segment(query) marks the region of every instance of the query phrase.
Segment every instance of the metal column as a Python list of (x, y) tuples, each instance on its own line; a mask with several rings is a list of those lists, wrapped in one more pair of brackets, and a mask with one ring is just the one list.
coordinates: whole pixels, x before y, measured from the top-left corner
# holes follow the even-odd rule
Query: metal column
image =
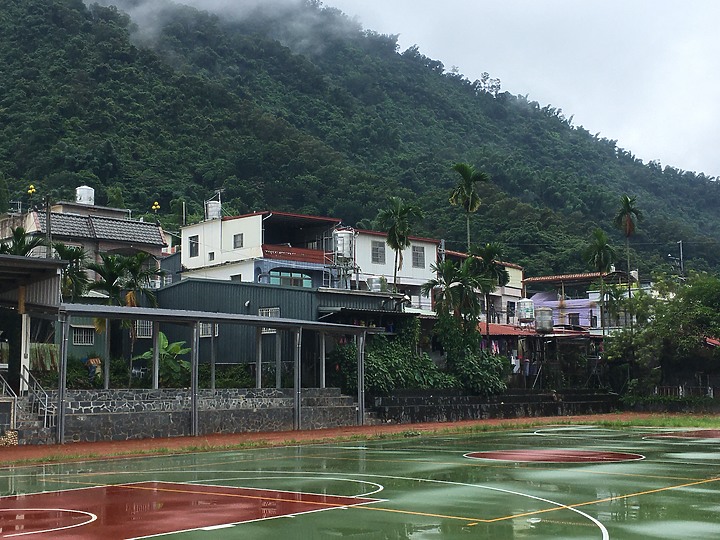
[(294, 400), (294, 429), (297, 430), (301, 429), (301, 359), (302, 337), (302, 328), (299, 328), (294, 331)]
[(152, 389), (158, 389), (159, 385), (159, 364), (160, 350), (159, 327), (159, 323), (153, 320), (152, 325), (153, 354), (152, 377)]
[(197, 321), (192, 327), (192, 340), (191, 363), (191, 436), (197, 436), (199, 431), (198, 410), (198, 375), (199, 353), (199, 323)]
[(262, 388), (262, 327), (256, 327), (256, 337), (255, 341), (256, 351), (256, 388), (258, 389)]
[(357, 373), (358, 395), (358, 404), (357, 408), (358, 414), (357, 425), (364, 425), (365, 415), (365, 390), (364, 386), (365, 376), (365, 354), (366, 332), (364, 332), (357, 336)]
[(217, 342), (215, 332), (216, 325), (212, 323), (211, 328), (211, 347), (210, 370), (210, 389), (214, 391), (216, 387), (216, 372), (217, 350)]
[(320, 382), (320, 388), (324, 389), (326, 386), (326, 335), (324, 332), (320, 332)]
[(106, 318), (105, 321), (105, 331), (104, 354), (104, 371), (103, 380), (104, 378), (103, 386), (105, 390), (109, 390), (110, 370), (110, 336), (111, 332), (110, 323), (110, 319)]
[(279, 330), (276, 330), (275, 343), (275, 355), (276, 387), (279, 390), (282, 386), (282, 343), (281, 336)]
[(65, 420), (65, 406), (67, 379), (67, 363), (68, 343), (70, 328), (70, 318), (65, 314), (59, 314), (59, 320), (61, 327), (60, 360), (59, 370), (58, 393), (57, 412), (56, 439), (58, 444), (64, 444)]

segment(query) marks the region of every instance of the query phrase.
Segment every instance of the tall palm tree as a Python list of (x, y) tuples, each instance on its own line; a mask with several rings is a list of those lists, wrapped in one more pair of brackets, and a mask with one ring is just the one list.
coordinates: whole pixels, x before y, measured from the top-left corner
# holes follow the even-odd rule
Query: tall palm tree
[(423, 284), (421, 288), (423, 294), (428, 295), (433, 294), (435, 302), (435, 312), (439, 315), (443, 313), (450, 313), (460, 322), (466, 331), (476, 329), (481, 309), (476, 292), (483, 284), (474, 271), (470, 257), (459, 264), (446, 260), (431, 266), (431, 270), (435, 273), (436, 277)]
[(616, 257), (615, 249), (610, 245), (608, 235), (601, 229), (597, 228), (593, 231), (590, 244), (587, 246), (584, 252), (584, 257), (587, 263), (598, 272), (600, 273), (600, 287), (601, 299), (600, 318), (602, 330), (604, 335), (605, 329), (605, 315), (606, 307), (604, 285), (604, 274), (608, 272)]
[(464, 163), (457, 163), (451, 168), (460, 174), (461, 179), (453, 190), (448, 201), (454, 206), (461, 206), (465, 212), (466, 218), (467, 240), (467, 250), (470, 251), (470, 214), (476, 212), (480, 206), (481, 202), (476, 186), (477, 182), (487, 182), (490, 178), (486, 173), (477, 170), (471, 165)]
[[(627, 269), (627, 279), (628, 301), (630, 300), (631, 294), (631, 286), (630, 275), (631, 269), (630, 264), (629, 239), (635, 232), (637, 222), (641, 221), (643, 216), (641, 211), (636, 207), (636, 196), (631, 197), (625, 194), (621, 198), (621, 204), (614, 218), (613, 223), (616, 227), (622, 231), (625, 236)], [(632, 327), (632, 317), (631, 319), (631, 329)]]
[(409, 204), (405, 204), (401, 198), (394, 196), (388, 198), (388, 206), (379, 212), (376, 219), (378, 225), (386, 231), (387, 235), (386, 243), (395, 253), (393, 281), (393, 286), (396, 293), (397, 291), (397, 272), (402, 269), (403, 261), (402, 251), (411, 245), (409, 237), (412, 224), (415, 219), (422, 219), (423, 213), (419, 207)]
[(45, 245), (45, 241), (42, 237), (31, 235), (29, 235), (23, 227), (20, 226), (12, 229), (12, 236), (9, 243), (4, 242), (0, 243), (0, 254), (24, 256), (29, 256), (32, 251), (36, 248)]
[(471, 257), (467, 260), (471, 260), (474, 270), (480, 279), (478, 280), (479, 288), (485, 299), (486, 315), (486, 339), (489, 346), (490, 340), (490, 332), (489, 327), (491, 315), (490, 308), (490, 295), (495, 291), (497, 287), (504, 287), (510, 280), (510, 276), (505, 266), (497, 261), (502, 255), (502, 245), (496, 242), (491, 242), (484, 246), (476, 247), (470, 251)]
[(147, 299), (151, 306), (155, 307), (157, 303), (155, 295), (152, 291), (152, 284), (155, 280), (155, 278), (163, 276), (165, 273), (157, 267), (155, 259), (149, 254), (145, 252), (139, 252), (133, 256), (128, 258), (126, 264), (127, 275), (124, 283), (125, 293), (125, 305), (135, 307), (139, 305), (139, 297), (143, 296)]
[(89, 284), (88, 289), (105, 293), (108, 297), (106, 303), (109, 305), (123, 305), (123, 300), (122, 293), (125, 287), (128, 272), (127, 268), (128, 264), (128, 258), (122, 255), (112, 254), (100, 254), (101, 263), (91, 262), (87, 264), (87, 268), (95, 273), (97, 279)]
[[(151, 306), (155, 307), (157, 303), (155, 295), (152, 291), (151, 285), (155, 278), (164, 275), (164, 272), (157, 267), (155, 259), (149, 254), (145, 252), (138, 252), (133, 257), (128, 257), (125, 264), (126, 274), (123, 286), (125, 290), (124, 299), (126, 306), (135, 307), (139, 306), (139, 297), (146, 297)], [(130, 356), (132, 359), (134, 352), (134, 347), (137, 339), (136, 326), (134, 322), (129, 326), (130, 342)]]
[(76, 246), (67, 246), (61, 243), (55, 243), (53, 246), (58, 258), (69, 262), (68, 266), (63, 270), (62, 275), (61, 291), (64, 298), (72, 302), (78, 301), (83, 295), (89, 284), (89, 280), (86, 271), (87, 257), (87, 253), (82, 247)]

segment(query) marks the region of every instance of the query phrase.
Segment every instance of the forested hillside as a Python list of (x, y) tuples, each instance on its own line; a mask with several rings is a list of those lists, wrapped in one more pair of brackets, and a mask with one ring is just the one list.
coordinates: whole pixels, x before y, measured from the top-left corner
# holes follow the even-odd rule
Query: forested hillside
[[(473, 239), (479, 242), (499, 241), (506, 246), (504, 259), (524, 265), (527, 275), (590, 270), (579, 255), (595, 227), (604, 228), (619, 249), (625, 238), (611, 224), (622, 194), (634, 196), (645, 217), (630, 242), (642, 275), (669, 269), (667, 253), (676, 254), (678, 240), (684, 241), (686, 268), (720, 269), (718, 187), (715, 179), (636, 159), (630, 152), (573, 124), (561, 110), (503, 92), (492, 78), (474, 82), (423, 55), (417, 46), (400, 52), (395, 38), (363, 30), (339, 12), (312, 1), (221, 17), (163, 1), (125, 0), (119, 8), (85, 4), (80, 0), (4, 0), (0, 15), (0, 180), (7, 184), (7, 198), (27, 201), (26, 186), (33, 182), (39, 195), (68, 200), (81, 183), (95, 187), (97, 204), (125, 205), (143, 214), (156, 199), (162, 205), (158, 216), (170, 229), (177, 228), (183, 200), (198, 217), (202, 201), (222, 187), (226, 213), (271, 209), (341, 217), (348, 225), (368, 225), (391, 194), (423, 206), (426, 217), (416, 234), (448, 239), (449, 249), (465, 249), (463, 212), (448, 204), (448, 196), (457, 179), (451, 164), (465, 161), (490, 174), (492, 182), (481, 186), (482, 207), (472, 219)], [(123, 9), (144, 15), (133, 20)]]

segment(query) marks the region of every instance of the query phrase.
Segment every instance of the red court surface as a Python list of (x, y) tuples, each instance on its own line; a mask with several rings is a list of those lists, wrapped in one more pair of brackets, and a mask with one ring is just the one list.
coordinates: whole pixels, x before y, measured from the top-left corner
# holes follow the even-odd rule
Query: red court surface
[(702, 429), (704, 430), (681, 431), (651, 435), (648, 438), (676, 438), (699, 439), (715, 439), (720, 438), (720, 430), (714, 429)]
[(233, 524), (378, 502), (377, 499), (347, 497), (269, 490), (159, 482), (138, 483), (96, 487), (5, 497), (0, 498), (0, 538), (22, 537), (82, 540), (104, 538), (112, 539), (135, 538), (189, 530), (223, 528)]
[(643, 460), (644, 456), (633, 453), (607, 452), (561, 449), (534, 449), (532, 450), (511, 450), (476, 452), (465, 454), (467, 458), (502, 461), (552, 463), (601, 463)]

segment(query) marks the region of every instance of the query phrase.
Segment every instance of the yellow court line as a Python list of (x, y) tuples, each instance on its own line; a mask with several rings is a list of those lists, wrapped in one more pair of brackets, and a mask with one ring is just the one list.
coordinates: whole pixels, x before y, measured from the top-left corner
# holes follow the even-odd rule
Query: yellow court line
[(606, 502), (651, 494), (661, 492), (704, 484), (720, 481), (720, 476), (714, 478), (691, 482), (683, 484), (628, 494), (609, 497), (581, 503), (569, 504), (558, 507), (511, 515), (485, 520), (487, 523), (519, 518), (571, 508), (576, 508)]
[[(434, 518), (458, 520), (473, 523), (492, 523), (575, 508), (616, 500), (634, 497), (720, 481), (720, 477), (697, 481), (623, 495), (614, 496), (582, 503), (570, 504), (528, 512), (487, 519), (474, 517), (458, 516), (370, 506), (308, 501), (298, 501), (294, 499), (290, 499), (233, 494), (229, 493), (211, 493), (204, 491), (198, 491), (151, 487), (146, 487), (135, 485), (107, 485), (121, 488), (152, 491), (158, 491), (207, 495), (216, 495), (228, 497), (258, 500), (270, 500), (280, 502), (302, 502), (312, 505), (335, 507), (342, 507), (356, 509), (400, 514)], [(67, 482), (83, 485), (97, 485), (91, 483), (74, 481)]]

